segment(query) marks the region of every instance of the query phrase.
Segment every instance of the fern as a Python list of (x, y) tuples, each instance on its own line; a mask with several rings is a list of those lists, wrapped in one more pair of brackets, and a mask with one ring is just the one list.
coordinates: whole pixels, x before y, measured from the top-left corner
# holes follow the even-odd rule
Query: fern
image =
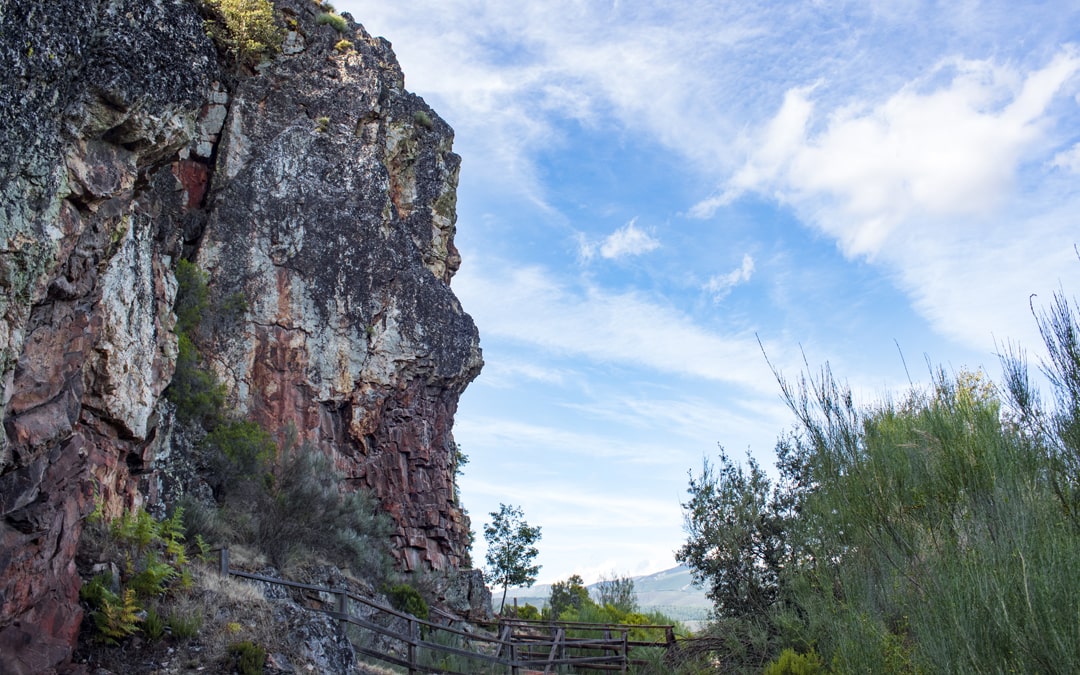
[(119, 641), (139, 631), (138, 623), (143, 620), (137, 615), (141, 609), (137, 602), (134, 589), (126, 589), (120, 599), (109, 593), (116, 600), (111, 599), (107, 596), (103, 596), (101, 606), (94, 615), (94, 622), (101, 638), (104, 642), (116, 645)]

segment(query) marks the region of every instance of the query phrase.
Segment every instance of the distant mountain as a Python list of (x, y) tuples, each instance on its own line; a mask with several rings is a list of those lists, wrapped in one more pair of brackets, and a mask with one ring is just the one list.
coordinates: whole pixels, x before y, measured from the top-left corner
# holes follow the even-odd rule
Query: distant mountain
[[(712, 606), (705, 593), (705, 589), (693, 585), (690, 570), (683, 565), (663, 571), (633, 578), (639, 606), (644, 611), (660, 611), (671, 618), (681, 621), (697, 623), (706, 619)], [(526, 588), (510, 588), (507, 592), (507, 604), (511, 606), (516, 598), (519, 605), (531, 604), (539, 608), (546, 606), (551, 592), (551, 585), (545, 584)], [(497, 606), (501, 597), (501, 589), (493, 589), (494, 601)], [(597, 584), (587, 585), (591, 595), (595, 600)]]

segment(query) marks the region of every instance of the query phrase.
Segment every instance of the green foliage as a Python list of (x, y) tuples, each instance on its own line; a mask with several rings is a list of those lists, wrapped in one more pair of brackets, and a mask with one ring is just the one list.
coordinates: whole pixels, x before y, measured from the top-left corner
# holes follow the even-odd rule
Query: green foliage
[(427, 620), (429, 616), (429, 606), (418, 590), (407, 584), (398, 584), (393, 586), (388, 590), (387, 594), (393, 607), (398, 610), (412, 615), (420, 619)]
[(170, 564), (159, 560), (155, 552), (149, 551), (140, 563), (137, 570), (132, 565), (132, 575), (128, 581), (128, 587), (133, 590), (141, 597), (153, 597), (158, 596), (166, 592), (171, 581), (179, 575), (178, 570)]
[(186, 334), (178, 334), (178, 353), (174, 376), (165, 392), (165, 397), (177, 405), (177, 418), (184, 421), (197, 421), (205, 427), (212, 427), (220, 417), (225, 404), (225, 391), (223, 386), (218, 383), (215, 376), (201, 367), (198, 353), (190, 336)]
[(587, 605), (593, 604), (582, 579), (579, 575), (575, 574), (565, 581), (555, 582), (551, 588), (548, 604), (548, 609), (552, 618), (560, 619), (568, 611), (578, 611)]
[(753, 458), (748, 457), (748, 469), (734, 464), (721, 448), (718, 467), (705, 460), (700, 476), (690, 475), (690, 500), (683, 504), (688, 541), (676, 552), (676, 559), (690, 567), (696, 581), (709, 584), (708, 594), (720, 616), (743, 617), (764, 614), (778, 600), (780, 578), (786, 552), (783, 508), (779, 507), (778, 496), (772, 496), (770, 482)]
[(338, 32), (343, 34), (347, 32), (348, 28), (348, 25), (345, 19), (341, 16), (333, 12), (324, 12), (317, 15), (316, 22), (320, 25), (330, 25)]
[(97, 552), (90, 553), (99, 559), (105, 555), (119, 565), (120, 579), (114, 579), (110, 573), (99, 573), (81, 588), (80, 597), (89, 607), (91, 620), (97, 631), (98, 638), (112, 645), (138, 631), (145, 616), (144, 628), (149, 639), (160, 638), (164, 626), (154, 604), (143, 614), (143, 606), (169, 593), (179, 584), (190, 583), (190, 575), (187, 569), (188, 559), (184, 548), (183, 511), (178, 508), (171, 517), (159, 522), (142, 509), (123, 513), (110, 522), (106, 520), (99, 503), (87, 521), (80, 547), (100, 547)]
[(271, 451), (270, 436), (256, 426), (243, 423), (235, 443), (207, 443), (205, 447), (213, 454), (209, 464), (216, 467), (213, 483), (218, 509), (190, 500), (185, 501), (185, 523), (197, 540), (243, 544), (266, 555), (275, 566), (283, 568), (318, 557), (347, 568), (378, 583), (388, 578), (394, 565), (386, 545), (393, 530), (391, 522), (367, 489), (343, 492), (340, 488), (343, 478), (329, 459), (316, 448), (304, 445), (297, 446), (288, 438), (278, 460), (272, 461), (277, 453)]
[(263, 481), (270, 462), (276, 456), (277, 446), (270, 434), (258, 424), (245, 420), (235, 420), (220, 425), (207, 435), (202, 442), (204, 447), (211, 451), (212, 485), (217, 493), (226, 485), (245, 480)]
[(145, 618), (143, 622), (143, 632), (150, 641), (159, 641), (165, 634), (167, 624), (165, 620), (161, 617), (156, 608), (152, 607), (147, 609)]
[(903, 400), (859, 407), (826, 367), (818, 378), (803, 377), (794, 383), (779, 378), (786, 401), (799, 420), (797, 429), (777, 444), (779, 480), (774, 487), (752, 461), (745, 470), (721, 454), (720, 465), (691, 478), (686, 514), (689, 539), (679, 555), (709, 587), (725, 629), (717, 632), (715, 654), (744, 655), (725, 670), (754, 669), (764, 656), (775, 660), (785, 646), (807, 654), (812, 647), (839, 672), (1050, 672), (1080, 661), (1080, 636), (1074, 629), (1080, 601), (1073, 590), (1080, 571), (1080, 540), (1073, 506), (1079, 485), (1070, 430), (1080, 419), (1070, 381), (1080, 382), (1080, 350), (1067, 346), (1077, 336), (1075, 310), (1059, 303), (1056, 317), (1040, 319), (1051, 361), (1044, 365), (1056, 390), (1055, 411), (1043, 412), (1020, 357), (1004, 360), (1011, 409), (1004, 409), (994, 387), (981, 372), (935, 373), (930, 387), (910, 391)]
[(316, 130), (321, 133), (325, 133), (329, 131), (330, 118), (325, 116), (321, 116), (316, 121)]
[(198, 551), (197, 556), (200, 561), (205, 563), (210, 561), (211, 555), (211, 549), (210, 545), (201, 534), (197, 534), (195, 538), (195, 543), (197, 551)]
[(136, 601), (135, 590), (128, 588), (119, 597), (111, 593), (106, 593), (101, 596), (101, 603), (93, 614), (93, 621), (100, 639), (109, 644), (118, 644), (119, 641), (132, 635), (139, 630), (139, 623), (143, 620), (139, 617), (140, 607)]
[(216, 15), (215, 19), (208, 22), (208, 31), (218, 44), (241, 63), (252, 64), (279, 51), (284, 36), (282, 29), (274, 22), (273, 5), (269, 0), (204, 0), (214, 11)]
[(433, 122), (429, 114), (423, 110), (417, 110), (413, 117), (415, 122), (426, 129), (433, 129)]
[(525, 620), (541, 620), (541, 612), (536, 606), (527, 603), (521, 606), (516, 606), (512, 608), (506, 608), (508, 611), (512, 609), (514, 618)]
[(500, 511), (491, 513), (492, 522), (484, 526), (484, 534), (487, 545), (485, 578), (490, 583), (503, 586), (503, 595), (500, 610), (504, 607), (507, 588), (512, 585), (530, 587), (534, 582), (541, 566), (531, 564), (539, 552), (534, 544), (541, 538), (541, 528), (529, 526), (525, 520), (521, 508), (500, 504)]
[(191, 639), (197, 636), (203, 624), (203, 618), (199, 613), (192, 612), (178, 611), (170, 614), (167, 623), (170, 631), (174, 638), (184, 640)]
[(228, 667), (230, 671), (245, 675), (261, 675), (264, 671), (267, 655), (266, 649), (250, 641), (243, 641), (229, 645), (227, 650), (228, 660)]
[(601, 606), (610, 605), (620, 612), (629, 614), (637, 611), (638, 603), (633, 579), (613, 573), (610, 577), (602, 577), (595, 587), (597, 594), (596, 603)]
[(209, 305), (208, 275), (187, 259), (179, 259), (176, 270), (177, 294), (174, 306), (174, 311), (177, 317), (176, 332), (191, 335), (197, 331), (203, 316), (206, 312)]
[(212, 428), (220, 421), (225, 402), (225, 389), (217, 381), (215, 376), (200, 365), (200, 359), (194, 340), (203, 319), (209, 311), (209, 293), (206, 274), (189, 261), (182, 259), (178, 262), (176, 274), (178, 286), (174, 309), (177, 316), (176, 330), (178, 339), (178, 353), (174, 377), (163, 394), (177, 406), (177, 416), (180, 420), (198, 422), (205, 428)]
[(812, 650), (808, 653), (802, 655), (789, 648), (783, 650), (778, 659), (768, 665), (763, 675), (818, 675), (824, 671), (824, 664), (818, 654)]
[(335, 48), (338, 52), (345, 53), (356, 50), (355, 49), (354, 43), (346, 39), (342, 39), (335, 44)]

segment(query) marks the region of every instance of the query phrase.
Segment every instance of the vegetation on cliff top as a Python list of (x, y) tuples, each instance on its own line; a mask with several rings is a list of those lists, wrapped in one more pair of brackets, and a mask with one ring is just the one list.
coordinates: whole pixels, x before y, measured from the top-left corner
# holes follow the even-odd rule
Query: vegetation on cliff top
[(207, 20), (207, 32), (216, 43), (240, 63), (253, 65), (265, 57), (271, 56), (280, 50), (284, 34), (281, 28), (275, 23), (273, 4), (268, 0), (203, 0), (205, 5), (209, 8), (214, 18)]

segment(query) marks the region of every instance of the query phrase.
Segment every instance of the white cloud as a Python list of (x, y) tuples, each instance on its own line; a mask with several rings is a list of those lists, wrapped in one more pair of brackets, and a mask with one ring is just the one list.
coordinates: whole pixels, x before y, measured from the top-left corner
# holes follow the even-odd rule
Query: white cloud
[(491, 417), (471, 417), (456, 424), (454, 433), (470, 440), (470, 446), (498, 447), (507, 452), (517, 449), (548, 448), (550, 454), (570, 455), (580, 459), (590, 458), (615, 459), (640, 463), (666, 463), (668, 459), (662, 448), (646, 443), (628, 443), (623, 440), (535, 424)]
[(623, 227), (608, 236), (600, 247), (601, 256), (608, 259), (616, 259), (624, 257), (641, 255), (656, 249), (661, 245), (659, 241), (646, 232), (636, 228), (636, 218), (629, 222)]
[(730, 294), (731, 290), (738, 285), (749, 281), (755, 269), (754, 259), (748, 254), (744, 254), (741, 266), (727, 273), (711, 277), (705, 285), (704, 290), (711, 294), (714, 300), (718, 302)]
[(518, 385), (522, 379), (546, 384), (559, 385), (563, 384), (570, 373), (563, 369), (555, 368), (542, 364), (509, 359), (505, 357), (485, 363), (482, 373), (483, 377), (482, 381), (483, 385), (499, 388), (510, 388)]
[(583, 260), (591, 260), (598, 252), (603, 258), (614, 260), (622, 258), (642, 255), (660, 247), (660, 241), (645, 231), (637, 228), (636, 223), (638, 219), (634, 218), (625, 225), (606, 237), (599, 243), (588, 241), (584, 235), (579, 235), (579, 253)]
[(554, 352), (584, 356), (599, 362), (619, 363), (667, 373), (741, 384), (755, 391), (773, 393), (772, 378), (753, 334), (719, 335), (698, 325), (686, 314), (636, 292), (614, 293), (593, 287), (571, 288), (554, 280), (543, 267), (504, 268), (489, 261), (464, 267), (454, 279), (454, 290), (487, 335), (502, 337)]
[(1045, 68), (1024, 74), (990, 61), (946, 60), (884, 101), (857, 101), (817, 114), (811, 88), (789, 89), (780, 110), (750, 143), (753, 148), (743, 166), (729, 179), (721, 196), (699, 203), (691, 213), (704, 216), (743, 192), (754, 191), (793, 204), (810, 222), (837, 239), (846, 254), (875, 256), (898, 229), (917, 227), (920, 220), (948, 216), (971, 227), (1001, 207), (1011, 190), (1018, 166), (1046, 143), (1049, 105), (1080, 68), (1080, 60), (1072, 49), (1064, 49)]
[(1071, 173), (1080, 173), (1080, 142), (1070, 148), (1056, 154), (1051, 161), (1051, 167), (1056, 168), (1063, 169)]

